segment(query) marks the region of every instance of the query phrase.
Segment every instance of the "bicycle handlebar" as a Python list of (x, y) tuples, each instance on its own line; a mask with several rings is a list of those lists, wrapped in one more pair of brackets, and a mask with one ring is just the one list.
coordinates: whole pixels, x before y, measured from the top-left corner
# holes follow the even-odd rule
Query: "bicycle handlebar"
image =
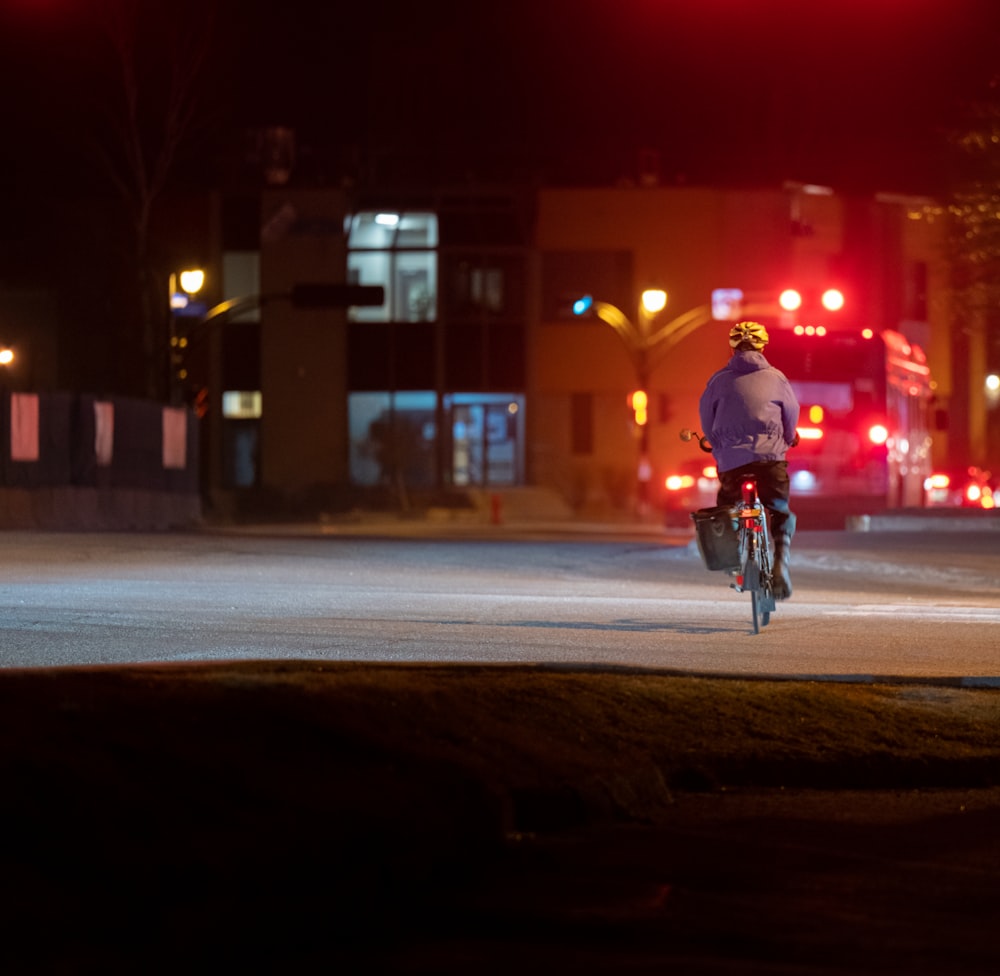
[[(679, 432), (680, 440), (687, 442), (693, 439), (697, 439), (701, 450), (707, 453), (711, 453), (712, 449), (711, 445), (706, 437), (688, 428), (684, 428)], [(789, 447), (796, 447), (800, 441), (800, 436), (797, 430), (796, 433)]]
[(687, 442), (693, 439), (697, 439), (701, 450), (707, 453), (711, 453), (712, 449), (711, 445), (705, 436), (701, 435), (696, 431), (684, 427), (679, 433), (680, 439)]

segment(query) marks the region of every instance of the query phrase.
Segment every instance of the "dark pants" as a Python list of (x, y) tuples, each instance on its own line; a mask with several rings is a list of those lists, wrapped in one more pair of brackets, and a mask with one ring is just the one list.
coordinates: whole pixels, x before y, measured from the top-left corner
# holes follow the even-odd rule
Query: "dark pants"
[(789, 509), (790, 487), (786, 461), (760, 461), (719, 473), (720, 486), (718, 493), (718, 505), (733, 506), (742, 499), (741, 483), (748, 474), (756, 477), (758, 494), (762, 503), (771, 515), (771, 526), (774, 537), (786, 536), (789, 541), (795, 532), (796, 516)]

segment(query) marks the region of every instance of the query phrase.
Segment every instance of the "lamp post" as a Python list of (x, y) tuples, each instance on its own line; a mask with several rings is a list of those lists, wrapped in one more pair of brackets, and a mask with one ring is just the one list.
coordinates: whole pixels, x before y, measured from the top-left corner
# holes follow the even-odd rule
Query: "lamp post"
[(640, 516), (647, 514), (649, 503), (649, 483), (653, 474), (649, 456), (649, 428), (648, 424), (650, 353), (663, 338), (663, 330), (654, 331), (655, 319), (667, 305), (668, 294), (658, 287), (642, 291), (636, 322), (631, 321), (617, 306), (585, 296), (574, 303), (574, 314), (583, 315), (590, 311), (616, 332), (622, 340), (633, 362), (638, 387), (630, 394), (629, 403), (632, 410), (638, 442), (637, 487), (637, 505)]
[(639, 305), (639, 333), (641, 337), (636, 364), (638, 387), (631, 397), (634, 419), (639, 431), (639, 454), (637, 472), (637, 502), (640, 516), (645, 517), (649, 509), (649, 487), (652, 476), (652, 467), (649, 456), (649, 425), (648, 420), (649, 388), (648, 338), (652, 335), (653, 324), (657, 315), (665, 309), (668, 299), (667, 293), (660, 288), (645, 289), (641, 295)]
[(186, 330), (182, 333), (178, 329), (179, 319), (200, 315), (201, 308), (193, 303), (197, 295), (204, 288), (205, 272), (197, 267), (170, 274), (169, 286), (169, 313), (168, 386), (169, 403), (176, 406), (180, 398), (180, 388), (178, 382), (187, 379), (187, 371), (184, 365), (184, 352), (188, 345), (189, 339)]
[(9, 385), (9, 368), (14, 362), (16, 357), (13, 349), (5, 345), (0, 345), (0, 433), (7, 446), (0, 451), (0, 483), (5, 483), (6, 468), (10, 450), (11, 428), (11, 407)]

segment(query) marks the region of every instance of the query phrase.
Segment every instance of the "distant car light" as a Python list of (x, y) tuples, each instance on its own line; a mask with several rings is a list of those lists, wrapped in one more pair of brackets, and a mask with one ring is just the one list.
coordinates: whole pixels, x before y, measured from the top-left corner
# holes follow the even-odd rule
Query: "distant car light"
[(879, 424), (875, 424), (868, 430), (868, 437), (871, 443), (878, 445), (885, 444), (889, 437), (889, 430), (883, 425)]
[(818, 481), (814, 473), (807, 470), (801, 470), (791, 473), (791, 486), (794, 491), (810, 492), (816, 489)]
[(694, 477), (689, 475), (669, 475), (665, 480), (665, 486), (668, 491), (677, 491), (692, 487), (695, 483)]
[(991, 472), (973, 465), (947, 472), (941, 471), (934, 472), (924, 481), (925, 503), (930, 506), (958, 507), (988, 509), (992, 510), (997, 507), (997, 491), (991, 480)]

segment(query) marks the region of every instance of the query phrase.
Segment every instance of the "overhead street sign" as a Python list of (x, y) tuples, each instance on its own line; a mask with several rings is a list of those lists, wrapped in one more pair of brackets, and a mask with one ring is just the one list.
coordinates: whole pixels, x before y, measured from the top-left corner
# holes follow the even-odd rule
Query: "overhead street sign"
[(309, 283), (295, 284), (291, 292), (291, 300), (294, 307), (316, 309), (327, 308), (344, 308), (354, 306), (382, 306), (385, 301), (385, 291), (383, 286), (374, 286), (343, 284)]

